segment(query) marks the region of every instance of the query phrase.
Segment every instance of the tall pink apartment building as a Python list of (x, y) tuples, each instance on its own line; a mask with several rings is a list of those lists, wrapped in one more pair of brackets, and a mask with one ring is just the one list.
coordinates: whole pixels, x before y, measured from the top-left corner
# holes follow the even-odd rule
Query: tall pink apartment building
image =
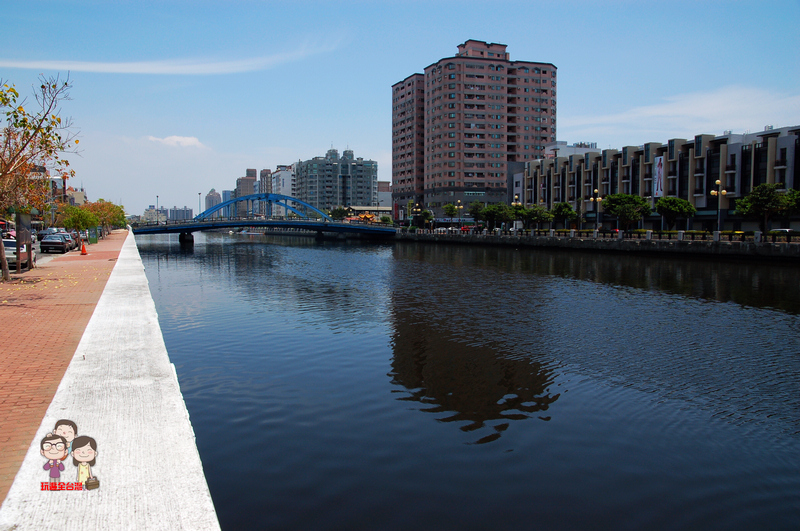
[(409, 204), (432, 210), (437, 217), (443, 216), (442, 206), (450, 203), (468, 205), (476, 200), (486, 204), (507, 202), (510, 170), (517, 170), (529, 161), (544, 158), (545, 144), (556, 140), (556, 67), (549, 63), (511, 61), (505, 45), (474, 40), (469, 40), (459, 46), (456, 56), (444, 58), (426, 67), (423, 74), (413, 74), (392, 86), (392, 130), (393, 138), (392, 195), (396, 219), (408, 216)]

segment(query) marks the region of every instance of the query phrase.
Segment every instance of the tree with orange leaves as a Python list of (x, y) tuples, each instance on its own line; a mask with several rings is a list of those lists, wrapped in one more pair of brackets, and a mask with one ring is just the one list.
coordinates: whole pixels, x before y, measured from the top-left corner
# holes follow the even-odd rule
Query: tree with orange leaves
[[(59, 76), (49, 77), (40, 76), (40, 88), (35, 91), (35, 112), (26, 111), (27, 99), (19, 99), (19, 94), (14, 86), (0, 81), (0, 191), (0, 213), (6, 213), (12, 208), (18, 211), (29, 211), (32, 207), (43, 211), (49, 192), (48, 171), (65, 180), (74, 175), (68, 161), (62, 157), (64, 153), (75, 152), (78, 143), (70, 120), (60, 118), (60, 103), (69, 99), (70, 79), (61, 80)], [(9, 281), (10, 277), (4, 246), (0, 245), (0, 263), (3, 281)]]

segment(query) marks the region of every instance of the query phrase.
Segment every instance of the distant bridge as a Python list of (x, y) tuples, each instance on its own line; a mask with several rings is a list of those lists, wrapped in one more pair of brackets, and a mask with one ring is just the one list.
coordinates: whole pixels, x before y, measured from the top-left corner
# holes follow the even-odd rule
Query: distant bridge
[[(321, 235), (322, 233), (361, 234), (371, 236), (394, 236), (395, 228), (379, 224), (359, 223), (338, 223), (323, 212), (309, 204), (292, 197), (276, 194), (259, 193), (249, 195), (223, 202), (199, 214), (192, 220), (174, 222), (138, 224), (132, 226), (134, 234), (163, 234), (176, 233), (181, 234), (181, 241), (190, 240), (192, 232), (255, 227), (268, 227), (314, 231)], [(274, 205), (283, 207), (298, 217), (294, 219), (274, 219), (270, 217)], [(245, 206), (245, 217), (220, 217), (227, 207), (237, 209), (243, 202)], [(266, 202), (268, 217), (257, 217), (254, 211), (259, 202)], [(308, 211), (316, 213), (317, 217), (311, 218)]]

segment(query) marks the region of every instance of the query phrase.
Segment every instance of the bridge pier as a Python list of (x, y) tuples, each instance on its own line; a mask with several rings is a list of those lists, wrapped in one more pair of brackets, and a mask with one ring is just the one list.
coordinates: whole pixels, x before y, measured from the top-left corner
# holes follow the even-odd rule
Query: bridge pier
[(193, 234), (189, 232), (183, 232), (179, 234), (179, 243), (184, 244), (193, 244), (194, 239), (193, 238)]

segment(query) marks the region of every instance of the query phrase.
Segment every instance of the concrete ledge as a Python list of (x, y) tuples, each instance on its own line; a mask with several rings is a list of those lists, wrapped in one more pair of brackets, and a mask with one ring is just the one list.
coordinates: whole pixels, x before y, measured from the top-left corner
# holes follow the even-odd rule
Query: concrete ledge
[(572, 249), (611, 252), (634, 253), (638, 252), (743, 257), (796, 261), (800, 259), (800, 243), (787, 243), (707, 241), (626, 239), (598, 239), (575, 237), (500, 235), (468, 234), (432, 234), (402, 233), (398, 232), (395, 237), (395, 241), (405, 241), (510, 246), (518, 247)]
[[(153, 302), (133, 235), (129, 233), (116, 264), (73, 358), (55, 395), (0, 511), (0, 530), (23, 529), (85, 530), (90, 529), (220, 529), (204, 475), (192, 428), (173, 367), (168, 358)], [(78, 425), (78, 435), (89, 435), (97, 441), (97, 461), (92, 470), (100, 480), (100, 488), (92, 491), (42, 491), (41, 484), (48, 481), (48, 472), (42, 469), (46, 461), (40, 453), (40, 441), (61, 418), (73, 420)], [(76, 482), (77, 471), (70, 456), (64, 463), (63, 482)]]

